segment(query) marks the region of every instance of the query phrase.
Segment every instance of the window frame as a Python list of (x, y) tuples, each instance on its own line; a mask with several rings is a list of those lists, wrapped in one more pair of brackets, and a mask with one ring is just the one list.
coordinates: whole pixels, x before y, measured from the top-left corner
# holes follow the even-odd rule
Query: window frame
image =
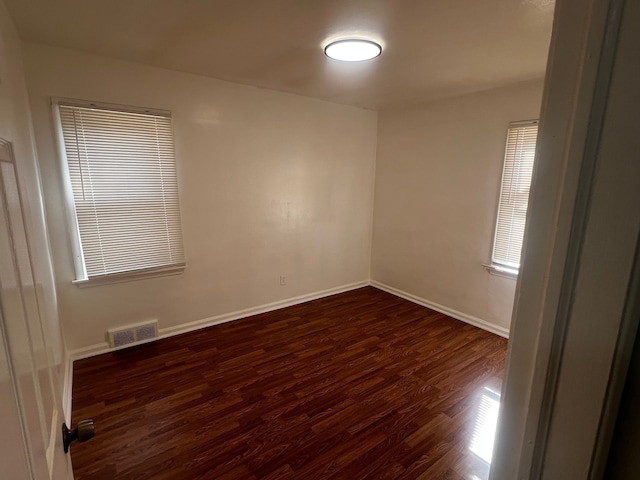
[[(165, 110), (100, 102), (61, 97), (51, 97), (54, 131), (61, 175), (64, 211), (73, 259), (75, 278), (72, 283), (81, 288), (132, 281), (147, 278), (182, 274), (186, 267), (186, 250), (183, 245), (185, 261), (179, 264), (138, 269), (89, 277), (87, 272), (81, 239), (76, 207), (70, 172), (64, 139), (64, 135), (60, 113), (60, 105), (95, 108), (120, 112), (162, 116), (172, 119), (171, 111)], [(177, 159), (174, 152), (173, 159), (178, 177)], [(178, 207), (180, 207), (179, 188), (178, 184)], [(182, 236), (182, 221), (180, 221), (180, 230)], [(173, 138), (173, 123), (171, 129)]]
[[(500, 211), (503, 199), (503, 187), (505, 170), (507, 165), (507, 152), (509, 140), (509, 131), (513, 128), (531, 126), (535, 125), (539, 127), (539, 119), (532, 119), (528, 120), (509, 122), (506, 131), (506, 135), (500, 180), (498, 201), (495, 212), (495, 223), (491, 246), (490, 262), (482, 265), (492, 274), (514, 279), (518, 278), (521, 263), (515, 267), (504, 262), (496, 261), (494, 257), (497, 241)], [(538, 136), (536, 132), (536, 151), (537, 149), (537, 140)], [(529, 185), (529, 194), (530, 196), (531, 183)], [(534, 158), (534, 168), (535, 166), (535, 156)]]

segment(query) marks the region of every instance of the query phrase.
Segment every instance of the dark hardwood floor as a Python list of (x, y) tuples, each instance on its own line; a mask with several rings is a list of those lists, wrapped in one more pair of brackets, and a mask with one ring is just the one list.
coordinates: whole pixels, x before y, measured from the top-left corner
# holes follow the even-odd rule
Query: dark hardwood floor
[(95, 419), (96, 437), (89, 442), (71, 446), (75, 479), (248, 479), (486, 479), (507, 344), (504, 339), (376, 289), (364, 288), (112, 353), (74, 362), (73, 420)]

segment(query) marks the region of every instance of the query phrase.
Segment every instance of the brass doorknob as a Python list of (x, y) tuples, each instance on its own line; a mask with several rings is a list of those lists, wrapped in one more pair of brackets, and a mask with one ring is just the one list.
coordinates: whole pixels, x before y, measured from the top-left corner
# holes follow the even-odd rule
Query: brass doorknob
[(65, 453), (69, 452), (69, 446), (73, 441), (77, 440), (82, 443), (93, 438), (95, 434), (94, 422), (91, 418), (77, 423), (75, 428), (71, 430), (63, 422), (62, 431), (63, 444)]

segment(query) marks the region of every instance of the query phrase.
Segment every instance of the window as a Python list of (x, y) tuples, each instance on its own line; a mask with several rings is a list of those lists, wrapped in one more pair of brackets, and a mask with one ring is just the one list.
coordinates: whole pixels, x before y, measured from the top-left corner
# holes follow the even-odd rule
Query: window
[(66, 160), (68, 200), (71, 220), (76, 227), (75, 252), (77, 282), (116, 279), (124, 275), (148, 275), (180, 270), (185, 267), (171, 120), (171, 113), (59, 100), (54, 102), (61, 139), (61, 153)]
[(495, 235), (492, 257), (491, 269), (510, 274), (517, 274), (519, 270), (522, 245), (523, 241), (529, 194), (533, 170), (538, 125), (537, 121), (511, 123), (508, 131)]

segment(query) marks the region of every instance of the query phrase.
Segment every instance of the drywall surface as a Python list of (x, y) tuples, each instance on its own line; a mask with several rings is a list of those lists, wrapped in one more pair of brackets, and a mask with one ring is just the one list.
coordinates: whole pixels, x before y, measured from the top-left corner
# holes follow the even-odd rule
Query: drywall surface
[(503, 329), (509, 328), (516, 283), (514, 279), (489, 274), (481, 265), (490, 262), (508, 122), (538, 118), (542, 92), (542, 81), (512, 86), (440, 101), (418, 108), (379, 113), (371, 279), (436, 304), (443, 305), (463, 316), (475, 317)]
[[(376, 150), (377, 113), (371, 111), (225, 82), (218, 80), (34, 44), (24, 44), (26, 72), (43, 177), (60, 308), (68, 347), (73, 350), (104, 342), (106, 329), (155, 318), (162, 329), (369, 279), (373, 186)], [(71, 283), (74, 277), (69, 228), (65, 220), (60, 161), (58, 157), (50, 101), (51, 96), (163, 109), (172, 111), (187, 267), (183, 274), (80, 289)], [(280, 275), (286, 275), (286, 285), (280, 286)]]

